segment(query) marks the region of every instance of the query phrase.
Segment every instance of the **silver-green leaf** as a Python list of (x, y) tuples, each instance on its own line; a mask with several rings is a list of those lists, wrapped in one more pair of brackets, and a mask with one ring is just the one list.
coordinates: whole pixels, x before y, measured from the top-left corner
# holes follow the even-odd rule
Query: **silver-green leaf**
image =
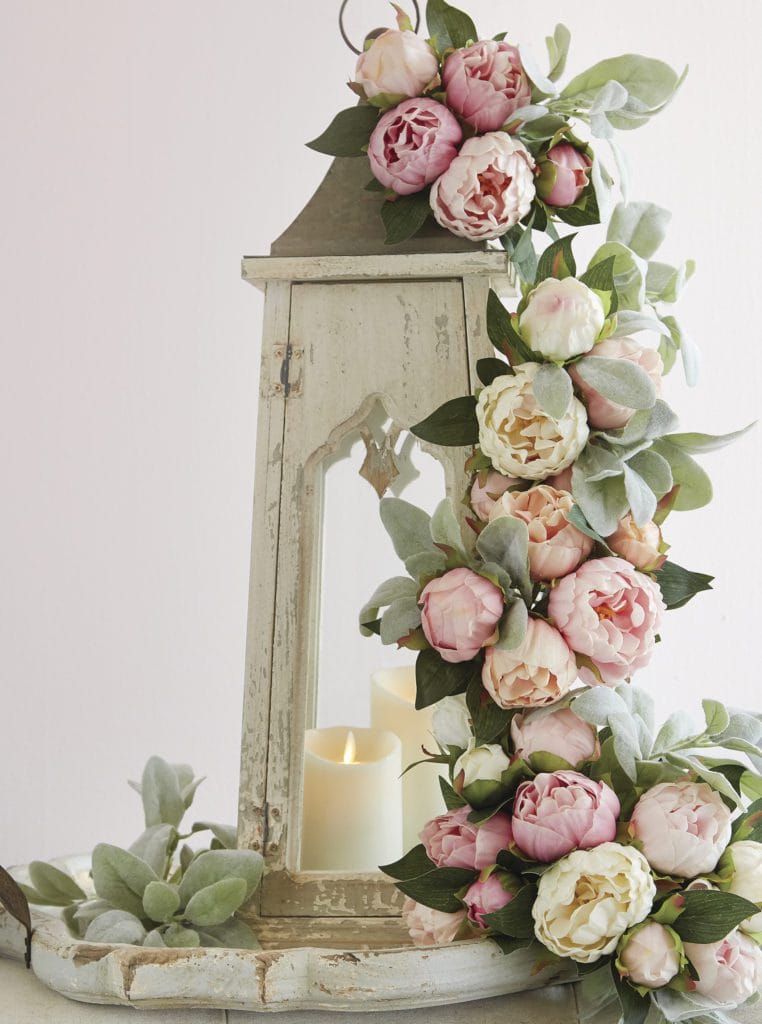
[(576, 370), (585, 382), (605, 398), (621, 406), (637, 410), (651, 409), (655, 404), (657, 397), (654, 381), (642, 367), (628, 360), (589, 356), (576, 363)]
[(534, 395), (541, 408), (550, 416), (559, 420), (566, 412), (573, 396), (573, 389), (570, 376), (563, 368), (551, 363), (541, 364), (532, 384)]

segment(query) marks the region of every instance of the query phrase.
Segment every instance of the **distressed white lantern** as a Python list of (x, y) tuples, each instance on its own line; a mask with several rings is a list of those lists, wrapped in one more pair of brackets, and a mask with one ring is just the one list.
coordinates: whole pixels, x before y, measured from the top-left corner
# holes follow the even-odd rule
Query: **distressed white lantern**
[[(380, 871), (356, 874), (300, 870), (305, 730), (314, 729), (325, 665), (321, 665), (321, 600), (332, 566), (324, 561), (326, 468), (358, 438), (366, 451), (353, 491), (341, 503), (345, 533), (365, 528), (352, 520), (360, 499), (376, 498), (404, 477), (405, 431), (451, 397), (473, 390), (477, 359), (492, 354), (484, 320), (490, 283), (504, 293), (511, 289), (506, 254), (465, 241), (434, 227), (402, 245), (384, 245), (379, 196), (364, 190), (369, 174), (364, 159), (336, 159), (314, 197), (266, 256), (243, 259), (243, 279), (265, 290), (265, 304), (260, 385), (239, 813), (239, 844), (263, 852), (267, 870), (252, 913), (265, 945), (388, 946), (407, 941), (399, 920), (402, 897)], [(441, 463), (448, 492), (459, 500), (465, 487), (464, 450), (422, 447)], [(334, 667), (346, 689), (371, 686), (350, 659), (337, 657)], [(357, 612), (370, 591), (359, 588), (349, 604), (355, 609), (343, 625), (349, 643), (357, 631)]]

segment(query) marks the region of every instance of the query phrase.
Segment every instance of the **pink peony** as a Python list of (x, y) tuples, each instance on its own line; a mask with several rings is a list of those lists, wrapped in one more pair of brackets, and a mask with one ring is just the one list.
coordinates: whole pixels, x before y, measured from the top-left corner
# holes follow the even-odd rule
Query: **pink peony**
[(591, 553), (593, 541), (570, 523), (567, 517), (575, 502), (570, 492), (556, 490), (545, 483), (525, 491), (506, 492), (494, 505), (490, 513), (490, 521), (505, 516), (513, 516), (527, 523), (529, 535), (529, 561), (531, 578), (536, 581), (547, 581), (565, 576), (576, 568)]
[(713, 872), (731, 837), (731, 814), (720, 795), (707, 784), (688, 781), (659, 784), (646, 791), (640, 798), (633, 811), (630, 824), (630, 831), (651, 866), (660, 873), (685, 878), (692, 878)]
[(531, 102), (532, 87), (523, 69), (518, 49), (505, 41), (487, 40), (456, 50), (446, 59), (443, 70), (443, 81), (448, 105), (480, 133), (495, 131), (503, 126), (515, 111)]
[(554, 703), (568, 692), (577, 677), (577, 666), (573, 655), (560, 633), (541, 618), (529, 618), (526, 637), (519, 647), (513, 650), (503, 650), (493, 647), (488, 648), (482, 673), (483, 685), (496, 704), (503, 708), (526, 707), (539, 707)]
[(438, 867), (451, 867), (480, 870), (495, 864), (498, 852), (506, 848), (512, 839), (510, 818), (506, 814), (498, 813), (478, 827), (467, 820), (471, 809), (468, 805), (435, 817), (425, 825), (420, 835), (428, 857)]
[(506, 873), (494, 872), (485, 880), (479, 879), (471, 884), (462, 899), (467, 908), (468, 920), (481, 930), (490, 927), (484, 919), (485, 915), (497, 912), (509, 903), (514, 897), (518, 884), (516, 878)]
[(490, 513), (496, 502), (508, 489), (511, 485), (518, 483), (516, 479), (502, 474), (494, 470), (490, 470), (476, 475), (470, 491), (470, 503), (473, 510), (479, 519), (484, 522), (489, 521)]
[(389, 29), (373, 40), (370, 46), (359, 56), (356, 67), (355, 81), (361, 85), (368, 99), (380, 96), (405, 98), (419, 95), (438, 75), (438, 59), (427, 42), (412, 31)]
[(416, 946), (430, 946), (447, 944), (453, 942), (466, 919), (466, 911), (462, 910), (454, 913), (447, 913), (435, 910), (406, 897), (403, 906), (402, 915), (412, 940)]
[(462, 138), (461, 128), (452, 113), (440, 103), (427, 98), (415, 98), (404, 101), (381, 117), (370, 138), (368, 153), (372, 172), (379, 182), (402, 196), (420, 191), (443, 173), (457, 153), (457, 147)]
[(613, 841), (616, 835), (620, 804), (615, 792), (603, 782), (596, 782), (573, 770), (538, 774), (533, 780), (521, 784), (516, 793), (512, 823), (515, 843), (530, 859), (545, 863), (556, 861), (575, 849), (589, 850), (604, 843)]
[[(663, 362), (657, 350), (642, 346), (630, 338), (608, 338), (596, 345), (589, 354), (590, 358), (601, 357), (609, 359), (626, 359), (640, 366), (652, 380), (656, 388), (657, 395), (661, 394), (663, 368)], [(584, 381), (576, 370), (572, 366), (570, 373), (584, 400), (587, 407), (588, 421), (593, 428), (600, 430), (618, 429), (626, 425), (633, 414), (634, 410), (616, 403), (604, 397)]]
[(568, 143), (559, 143), (551, 148), (539, 164), (541, 175), (537, 185), (539, 195), (548, 205), (561, 208), (573, 205), (579, 198), (589, 183), (589, 172), (593, 162), (587, 155)]
[(448, 168), (433, 184), (430, 196), (431, 208), (438, 223), (456, 235), (476, 241), (495, 238), (505, 233), (528, 213), (535, 195), (533, 157), (521, 142), (499, 131), (468, 139)]
[(653, 572), (662, 566), (667, 556), (660, 552), (662, 537), (660, 527), (651, 520), (641, 527), (636, 524), (630, 512), (620, 522), (615, 532), (607, 538), (608, 545), (614, 552), (633, 564), (636, 568)]
[(739, 930), (735, 930), (720, 942), (709, 944), (684, 943), (684, 951), (699, 975), (695, 985), (695, 991), (726, 1006), (738, 1006), (755, 994), (762, 985), (762, 952), (755, 942)]
[(517, 714), (511, 719), (510, 732), (516, 756), (526, 760), (533, 754), (543, 752), (562, 758), (573, 766), (599, 757), (600, 749), (596, 729), (580, 718), (567, 707), (541, 715)]
[(475, 657), (479, 651), (493, 636), (504, 609), (503, 592), (488, 580), (467, 568), (456, 568), (433, 580), (423, 589), (419, 601), (422, 606), (421, 618), (424, 635), (431, 646), (438, 651), (444, 660), (453, 663), (466, 661)]
[(574, 573), (563, 578), (551, 592), (549, 602), (549, 615), (564, 637), (572, 650), (591, 659), (601, 676), (600, 681), (592, 670), (580, 669), (581, 678), (592, 684), (601, 681), (608, 685), (616, 684), (649, 662), (665, 606), (658, 585), (649, 577), (635, 570), (630, 563), (615, 557), (588, 560)]

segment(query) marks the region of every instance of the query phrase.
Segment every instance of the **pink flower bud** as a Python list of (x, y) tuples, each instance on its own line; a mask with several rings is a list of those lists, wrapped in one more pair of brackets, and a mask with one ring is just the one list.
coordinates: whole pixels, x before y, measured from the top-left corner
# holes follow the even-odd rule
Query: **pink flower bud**
[(372, 173), (380, 183), (401, 195), (407, 195), (420, 191), (443, 173), (457, 154), (457, 147), (463, 137), (460, 126), (450, 111), (440, 103), (427, 98), (415, 98), (404, 101), (381, 117), (371, 135), (368, 152)]
[(624, 935), (619, 948), (617, 964), (623, 977), (627, 977), (633, 985), (654, 989), (664, 987), (678, 974), (681, 968), (681, 958), (678, 944), (680, 940), (674, 931), (654, 921), (648, 921)]
[(652, 520), (640, 528), (635, 522), (630, 512), (620, 522), (614, 534), (607, 538), (608, 546), (615, 552), (641, 570), (652, 572), (661, 567), (666, 559), (666, 555), (660, 552), (662, 537), (660, 528)]
[(470, 493), (470, 501), (472, 509), (480, 520), (484, 522), (489, 520), (490, 513), (496, 502), (508, 489), (511, 485), (517, 483), (516, 478), (506, 476), (494, 470), (490, 470), (478, 473), (473, 482)]
[(498, 852), (507, 848), (512, 839), (510, 818), (506, 814), (497, 813), (482, 825), (477, 826), (467, 820), (472, 808), (465, 806), (439, 816), (427, 823), (420, 835), (428, 857), (438, 867), (453, 867), (480, 870), (495, 864)]
[(603, 843), (613, 841), (616, 835), (620, 804), (615, 792), (603, 782), (596, 782), (575, 771), (559, 771), (551, 773), (541, 773), (532, 780), (521, 784), (516, 793), (512, 823), (515, 843), (530, 859), (545, 863), (556, 861), (575, 849), (589, 850)]
[(484, 919), (485, 915), (497, 912), (509, 903), (513, 899), (519, 885), (518, 881), (508, 873), (497, 871), (491, 874), (486, 880), (476, 880), (469, 888), (463, 897), (463, 901), (467, 907), (468, 920), (481, 930), (490, 927)]
[(523, 69), (518, 49), (505, 41), (485, 40), (455, 51), (444, 61), (443, 80), (448, 105), (474, 127), (478, 133), (492, 132), (502, 127), (515, 111), (531, 102), (531, 85)]
[(426, 639), (445, 661), (455, 663), (471, 660), (493, 636), (504, 609), (503, 592), (488, 580), (467, 568), (456, 568), (433, 580), (423, 590), (420, 596), (422, 628)]
[(577, 201), (589, 183), (589, 172), (593, 162), (587, 155), (568, 143), (559, 143), (548, 151), (546, 155), (538, 164), (541, 172), (537, 185), (539, 195), (548, 205), (556, 207), (569, 207)]
[(516, 755), (526, 760), (536, 753), (548, 753), (563, 759), (573, 766), (600, 756), (600, 748), (596, 729), (580, 718), (567, 707), (543, 715), (517, 714), (511, 719), (510, 733)]
[(447, 944), (453, 942), (466, 919), (466, 911), (462, 910), (454, 913), (447, 913), (435, 910), (417, 902), (408, 897), (404, 900), (402, 915), (412, 940), (416, 946), (430, 946)]

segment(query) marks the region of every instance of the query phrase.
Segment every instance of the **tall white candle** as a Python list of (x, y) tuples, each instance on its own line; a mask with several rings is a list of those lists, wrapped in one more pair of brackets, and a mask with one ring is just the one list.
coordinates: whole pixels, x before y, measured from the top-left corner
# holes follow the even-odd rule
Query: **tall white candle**
[[(431, 734), (432, 708), (415, 710), (415, 666), (406, 666), (379, 670), (371, 676), (371, 724), (374, 729), (381, 729), (393, 731), (401, 740), (403, 769), (427, 756), (422, 752), (422, 746), (431, 751), (436, 751), (436, 744)], [(403, 837), (406, 850), (418, 844), (420, 830), (427, 821), (445, 810), (438, 780), (440, 774), (446, 774), (435, 765), (420, 765), (409, 772), (402, 778), (403, 824)]]
[(301, 850), (301, 869), (331, 872), (368, 872), (399, 859), (403, 853), (402, 828), (401, 742), (393, 732), (370, 729), (333, 727), (306, 731), (305, 738), (303, 824)]

